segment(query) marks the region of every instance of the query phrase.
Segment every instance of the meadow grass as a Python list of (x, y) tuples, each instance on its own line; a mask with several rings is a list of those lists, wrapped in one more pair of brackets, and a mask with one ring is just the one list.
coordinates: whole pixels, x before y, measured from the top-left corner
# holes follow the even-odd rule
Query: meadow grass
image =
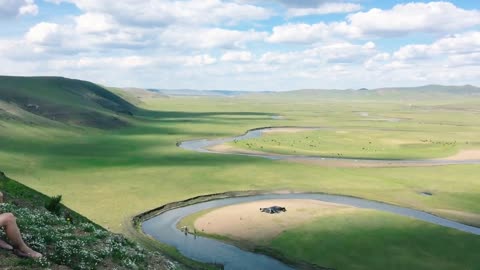
[[(276, 189), (343, 194), (391, 203), (426, 211), (471, 224), (480, 225), (480, 183), (478, 179), (480, 165), (457, 165), (434, 167), (396, 168), (341, 168), (316, 166), (240, 156), (195, 153), (175, 147), (177, 142), (190, 139), (223, 137), (241, 134), (249, 129), (265, 126), (321, 126), (354, 132), (363, 131), (362, 139), (353, 143), (359, 145), (369, 138), (388, 138), (390, 130), (400, 137), (418, 133), (420, 137), (460, 142), (464, 140), (475, 141), (475, 137), (480, 131), (480, 118), (477, 110), (480, 99), (469, 98), (396, 100), (381, 96), (374, 96), (345, 99), (337, 97), (315, 97), (286, 94), (271, 95), (259, 94), (234, 98), (199, 97), (159, 98), (142, 100), (144, 108), (136, 118), (130, 119), (130, 127), (113, 130), (101, 130), (48, 123), (36, 125), (0, 119), (0, 169), (16, 180), (49, 195), (62, 195), (65, 204), (96, 222), (116, 232), (126, 232), (131, 216), (167, 203), (205, 194), (238, 190)], [(362, 116), (361, 112), (368, 112), (370, 117), (408, 119), (399, 122), (373, 121)], [(461, 148), (457, 146), (445, 152), (443, 148), (432, 148), (428, 155), (450, 154)], [(432, 237), (440, 237), (446, 232), (433, 226), (427, 228)], [(372, 235), (367, 241), (372, 243), (382, 240)], [(283, 115), (284, 119), (272, 120), (273, 115)], [(422, 191), (432, 192), (433, 196), (421, 196)], [(401, 155), (412, 155), (416, 151), (409, 150)], [(458, 239), (477, 238), (469, 234)], [(414, 260), (413, 253), (405, 257)], [(353, 152), (358, 150), (342, 149)], [(385, 154), (392, 155), (393, 150)]]
[[(480, 261), (473, 251), (480, 248), (480, 237), (452, 229), (442, 227), (410, 218), (375, 210), (359, 209), (349, 209), (349, 211), (332, 211), (319, 217), (312, 221), (297, 225), (286, 230), (271, 239), (257, 238), (253, 235), (244, 239), (238, 239), (231, 235), (222, 235), (199, 232), (200, 235), (235, 244), (248, 250), (254, 250), (262, 252), (288, 262), (297, 262), (335, 269), (353, 269), (357, 270), (366, 269), (378, 270), (389, 269), (476, 269)], [(178, 226), (187, 226), (192, 230), (197, 219), (215, 210), (210, 209), (187, 216), (180, 221)]]
[(287, 257), (291, 259), (305, 261), (318, 265), (339, 269), (351, 270), (416, 269), (460, 269), (471, 270), (478, 269), (480, 258), (472, 251), (480, 249), (480, 237), (461, 232), (390, 214), (369, 210), (360, 210), (356, 212), (346, 212), (320, 218), (313, 222), (285, 232), (271, 241), (269, 247)]
[(249, 150), (260, 151), (272, 153), (295, 155), (315, 155), (327, 157), (365, 159), (363, 158), (380, 159), (424, 159), (446, 157), (453, 155), (463, 149), (480, 149), (480, 142), (476, 133), (472, 132), (456, 134), (448, 133), (435, 133), (430, 131), (412, 130), (395, 130), (355, 128), (345, 128), (347, 129), (305, 131), (293, 134), (268, 133), (259, 138), (237, 141), (228, 144), (232, 146)]

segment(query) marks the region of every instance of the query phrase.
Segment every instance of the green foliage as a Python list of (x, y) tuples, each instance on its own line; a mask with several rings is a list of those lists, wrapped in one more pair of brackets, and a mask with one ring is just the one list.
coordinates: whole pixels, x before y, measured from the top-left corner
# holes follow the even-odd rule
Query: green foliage
[(62, 197), (61, 195), (57, 195), (57, 196), (50, 197), (45, 206), (46, 209), (50, 212), (58, 216), (60, 216), (62, 207), (60, 203), (62, 199)]
[[(110, 233), (91, 224), (83, 222), (78, 224), (71, 224), (61, 217), (40, 209), (31, 209), (18, 207), (9, 203), (0, 204), (0, 212), (12, 212), (17, 218), (17, 222), (22, 232), (23, 237), (26, 243), (36, 250), (44, 254), (45, 258), (38, 261), (30, 261), (29, 264), (39, 266), (48, 267), (53, 264), (69, 266), (73, 269), (83, 270), (96, 269), (99, 265), (105, 261), (113, 261), (112, 267), (119, 269), (143, 269), (148, 268), (150, 257), (159, 255), (147, 251), (120, 235)], [(0, 230), (0, 237), (5, 238), (4, 230)]]

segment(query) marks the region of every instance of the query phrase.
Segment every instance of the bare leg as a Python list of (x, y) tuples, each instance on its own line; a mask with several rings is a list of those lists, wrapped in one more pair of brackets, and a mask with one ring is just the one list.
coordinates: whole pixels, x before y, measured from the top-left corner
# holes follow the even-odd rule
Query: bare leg
[(0, 214), (0, 227), (4, 227), (7, 237), (10, 241), (12, 245), (15, 249), (16, 254), (20, 256), (28, 257), (33, 258), (38, 258), (42, 257), (42, 254), (35, 251), (28, 247), (24, 242), (22, 238), (18, 227), (16, 223), (16, 219), (14, 215), (10, 213)]
[[(10, 250), (14, 249), (13, 248), (13, 247), (4, 241), (0, 239), (0, 248)], [(4, 197), (2, 192), (0, 192), (0, 203), (3, 203), (4, 201)]]
[(13, 248), (13, 247), (4, 241), (0, 239), (0, 248), (8, 250), (12, 250)]

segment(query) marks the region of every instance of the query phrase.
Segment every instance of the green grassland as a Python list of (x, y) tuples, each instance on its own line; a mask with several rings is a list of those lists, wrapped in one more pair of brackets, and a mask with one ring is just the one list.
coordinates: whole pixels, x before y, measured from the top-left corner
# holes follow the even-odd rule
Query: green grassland
[(480, 248), (480, 237), (473, 237), (469, 234), (456, 231), (390, 214), (367, 210), (363, 210), (352, 213), (338, 214), (320, 218), (316, 221), (285, 232), (272, 240), (268, 247), (290, 259), (295, 259), (337, 269), (353, 270), (412, 269), (460, 269), (471, 270), (478, 269), (480, 258), (472, 251)]
[[(442, 92), (438, 94), (410, 93), (403, 98), (397, 91), (367, 92), (334, 92), (304, 91), (279, 94), (254, 94), (237, 97), (146, 97), (141, 99), (142, 108), (131, 110), (134, 116), (120, 112), (117, 106), (102, 106), (80, 96), (82, 107), (72, 107), (73, 114), (61, 120), (45, 117), (48, 113), (29, 111), (23, 101), (9, 98), (17, 87), (13, 82), (9, 91), (0, 86), (0, 170), (30, 187), (49, 195), (62, 194), (66, 205), (114, 232), (127, 232), (131, 216), (167, 203), (205, 194), (237, 190), (284, 189), (342, 194), (387, 202), (426, 211), (471, 224), (480, 225), (480, 165), (465, 165), (406, 168), (342, 168), (315, 166), (241, 156), (194, 153), (175, 147), (178, 141), (199, 138), (211, 138), (238, 135), (249, 129), (266, 126), (323, 126), (338, 130), (363, 131), (362, 144), (367, 138), (385, 138), (393, 131), (395, 137), (420, 138), (451, 142), (457, 140), (457, 146), (432, 148), (427, 156), (448, 155), (464, 147), (462, 141), (477, 142), (476, 135), (480, 134), (480, 99), (479, 95)], [(74, 94), (63, 97), (56, 94), (66, 89), (51, 83), (35, 99), (70, 110), (65, 104), (75, 103)], [(122, 125), (98, 125), (97, 118), (87, 114), (80, 114), (82, 121), (77, 121), (79, 112), (96, 112), (103, 117), (113, 117), (122, 121)], [(21, 93), (26, 96), (36, 91), (38, 83), (23, 78)], [(373, 121), (365, 118), (359, 112), (367, 112), (374, 117), (409, 119), (401, 122)], [(431, 238), (440, 237), (445, 231), (431, 227)], [(367, 242), (381, 244), (382, 239), (370, 235)], [(433, 192), (434, 196), (422, 196), (421, 191)], [(275, 115), (285, 116), (280, 120), (271, 119)], [(402, 155), (412, 155), (415, 151), (405, 151)], [(356, 155), (354, 149), (341, 149)], [(472, 239), (479, 237), (468, 235), (462, 237)], [(418, 258), (405, 256), (406, 261)], [(394, 150), (383, 153), (390, 155)], [(439, 244), (432, 241), (432, 247)]]
[(292, 155), (315, 155), (327, 157), (386, 159), (422, 159), (446, 157), (453, 155), (463, 149), (480, 149), (480, 141), (477, 135), (480, 129), (474, 128), (467, 132), (453, 134), (441, 132), (423, 131), (419, 125), (408, 130), (382, 129), (350, 128), (334, 130), (321, 130), (291, 134), (267, 134), (260, 138), (231, 142), (232, 146), (249, 150)]
[[(197, 228), (197, 234), (217, 239), (229, 243), (233, 243), (248, 250), (255, 250), (289, 262), (302, 262), (313, 265), (335, 269), (359, 270), (406, 269), (476, 269), (480, 263), (480, 258), (472, 251), (480, 249), (480, 237), (474, 237), (470, 234), (446, 228), (409, 218), (374, 210), (359, 209), (352, 211), (336, 211), (332, 213), (323, 215), (315, 220), (289, 229), (271, 239), (256, 239), (252, 236), (250, 241), (235, 238), (229, 235), (212, 235), (202, 232)], [(185, 217), (177, 225), (178, 229), (186, 225), (193, 232), (195, 220), (216, 209), (209, 209)]]

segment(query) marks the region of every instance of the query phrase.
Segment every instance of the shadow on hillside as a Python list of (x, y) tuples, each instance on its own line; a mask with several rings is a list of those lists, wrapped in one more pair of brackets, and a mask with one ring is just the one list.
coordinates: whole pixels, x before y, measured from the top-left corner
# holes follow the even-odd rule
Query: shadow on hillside
[(66, 160), (58, 161), (58, 157), (53, 157), (43, 160), (41, 167), (53, 170), (78, 169), (86, 169), (91, 170), (117, 167), (128, 168), (133, 168), (137, 167), (141, 168), (154, 167), (167, 167), (171, 168), (178, 167), (217, 167), (234, 166), (242, 164), (249, 164), (257, 161), (245, 157), (233, 156), (226, 158), (222, 155), (212, 154), (179, 153), (160, 155), (147, 155), (141, 156), (137, 155), (119, 156), (110, 158), (98, 157), (76, 157)]
[(271, 113), (261, 112), (241, 112), (235, 111), (213, 112), (195, 112), (173, 111), (155, 111), (142, 109), (138, 109), (135, 116), (148, 118), (162, 120), (160, 119), (169, 118), (175, 119), (188, 118), (208, 117), (231, 116), (271, 116)]
[(225, 166), (243, 163), (256, 162), (249, 158), (234, 156), (227, 158), (223, 155), (198, 153), (178, 148), (176, 145), (179, 135), (201, 138), (226, 136), (229, 134), (218, 132), (186, 132), (179, 129), (168, 127), (148, 127), (128, 130), (118, 134), (105, 134), (81, 136), (75, 139), (69, 138), (50, 140), (46, 139), (34, 140), (18, 137), (0, 141), (0, 148), (2, 152), (12, 156), (31, 157), (40, 168), (56, 170), (77, 169), (95, 169), (113, 167), (121, 167), (180, 166)]

